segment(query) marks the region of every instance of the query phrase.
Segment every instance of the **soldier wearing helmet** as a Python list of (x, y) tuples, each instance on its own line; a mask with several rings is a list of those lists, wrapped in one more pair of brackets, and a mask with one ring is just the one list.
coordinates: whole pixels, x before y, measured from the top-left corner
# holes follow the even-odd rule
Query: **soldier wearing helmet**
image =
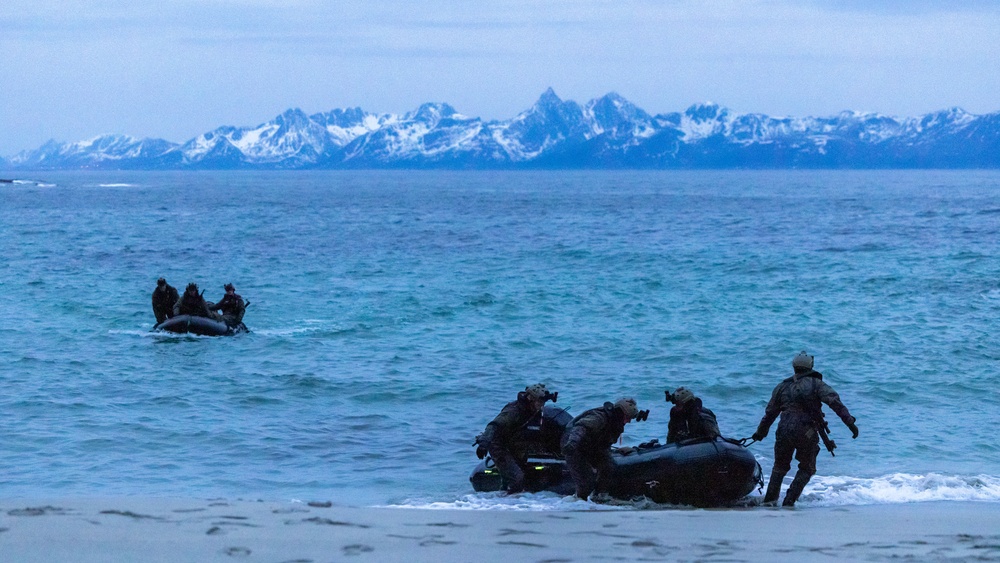
[(208, 305), (199, 291), (198, 285), (191, 281), (186, 287), (185, 291), (181, 296), (174, 306), (174, 316), (181, 315), (187, 315), (205, 317), (221, 321), (221, 317), (210, 311)]
[(586, 411), (575, 418), (567, 427), (563, 435), (561, 450), (576, 487), (576, 496), (586, 500), (595, 489), (602, 486), (612, 467), (611, 446), (620, 438), (626, 424), (635, 419), (640, 412), (634, 399), (630, 398), (622, 398), (613, 403), (607, 402), (601, 407)]
[(692, 391), (684, 387), (678, 387), (674, 393), (667, 392), (667, 400), (675, 404), (670, 412), (666, 442), (671, 443), (694, 438), (714, 438), (720, 435), (718, 424), (715, 414), (710, 410), (703, 407), (702, 400), (694, 395)]
[(180, 296), (176, 288), (168, 284), (165, 279), (161, 277), (157, 281), (157, 285), (152, 294), (152, 306), (157, 324), (161, 323), (173, 316), (173, 309)]
[(777, 385), (773, 391), (757, 430), (751, 438), (759, 441), (765, 438), (772, 423), (780, 416), (774, 448), (774, 464), (763, 502), (769, 504), (777, 502), (783, 479), (789, 470), (793, 456), (798, 462), (798, 470), (785, 495), (782, 506), (793, 506), (811, 477), (816, 471), (816, 461), (819, 450), (819, 427), (824, 424), (821, 404), (826, 403), (852, 432), (852, 437), (857, 439), (858, 431), (855, 419), (841, 401), (836, 391), (822, 380), (823, 375), (813, 369), (814, 357), (802, 350), (792, 361), (794, 374)]
[(519, 443), (520, 431), (530, 421), (538, 415), (548, 400), (556, 401), (558, 393), (551, 393), (544, 384), (538, 383), (526, 387), (524, 391), (519, 392), (516, 400), (505, 405), (498, 415), (486, 427), (483, 433), (476, 437), (477, 455), (482, 460), (488, 453), (494, 462), (505, 484), (506, 491), (511, 494), (523, 491), (525, 486), (524, 472), (527, 461), (527, 452), (523, 444)]
[(225, 296), (219, 301), (213, 304), (209, 304), (209, 308), (213, 311), (221, 311), (222, 315), (222, 319), (229, 327), (235, 327), (240, 324), (245, 313), (246, 306), (242, 297), (235, 293), (235, 287), (231, 282), (224, 285)]

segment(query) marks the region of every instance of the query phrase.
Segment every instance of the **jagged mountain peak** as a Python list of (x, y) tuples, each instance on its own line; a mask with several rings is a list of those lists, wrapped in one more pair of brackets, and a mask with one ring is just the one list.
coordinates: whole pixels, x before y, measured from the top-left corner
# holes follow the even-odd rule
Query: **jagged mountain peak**
[(810, 167), (814, 168), (889, 167), (1000, 167), (1000, 113), (982, 117), (954, 107), (918, 117), (894, 118), (875, 113), (844, 112), (831, 117), (777, 118), (757, 113), (738, 114), (712, 102), (695, 104), (683, 111), (652, 116), (614, 91), (581, 105), (561, 98), (549, 87), (531, 107), (509, 120), (485, 121), (460, 115), (447, 103), (427, 103), (404, 115), (368, 113), (356, 107), (309, 115), (297, 108), (288, 109), (271, 120), (252, 127), (219, 126), (180, 145), (159, 139), (139, 139), (126, 135), (105, 135), (72, 143), (49, 142), (7, 160), (8, 166), (25, 169), (92, 168), (256, 168), (441, 167), (483, 168), (502, 167), (626, 167), (653, 168)]
[(649, 114), (622, 96), (614, 92), (611, 92), (602, 97), (592, 100), (587, 104), (586, 108), (596, 114), (600, 113), (606, 115), (614, 114), (631, 119), (636, 119), (647, 120), (651, 119)]
[(563, 100), (557, 95), (552, 87), (548, 87), (539, 97), (535, 104), (536, 107), (545, 107), (562, 104)]
[(323, 125), (341, 127), (353, 127), (363, 122), (369, 114), (357, 106), (352, 108), (335, 109), (325, 113), (320, 113), (309, 116), (312, 120)]
[(428, 123), (436, 123), (442, 119), (454, 117), (460, 117), (456, 110), (450, 105), (446, 103), (423, 103), (418, 109), (407, 114), (404, 119), (410, 121), (416, 121)]
[(729, 110), (711, 101), (707, 101), (702, 103), (692, 105), (685, 110), (684, 115), (694, 121), (702, 121), (721, 120), (729, 115)]
[(280, 125), (299, 126), (307, 126), (314, 123), (311, 119), (305, 112), (298, 108), (293, 108), (285, 111), (277, 116), (274, 121)]

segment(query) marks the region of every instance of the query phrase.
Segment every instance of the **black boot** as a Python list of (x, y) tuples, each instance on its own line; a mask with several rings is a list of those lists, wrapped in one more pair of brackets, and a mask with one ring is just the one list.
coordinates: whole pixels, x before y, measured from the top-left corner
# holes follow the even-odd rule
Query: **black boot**
[(763, 504), (776, 503), (780, 494), (783, 479), (787, 472), (776, 471), (772, 471), (767, 490), (763, 500)]
[(796, 473), (796, 475), (786, 492), (786, 494), (781, 506), (789, 507), (793, 506), (803, 491), (804, 488), (813, 474), (803, 472), (801, 470)]

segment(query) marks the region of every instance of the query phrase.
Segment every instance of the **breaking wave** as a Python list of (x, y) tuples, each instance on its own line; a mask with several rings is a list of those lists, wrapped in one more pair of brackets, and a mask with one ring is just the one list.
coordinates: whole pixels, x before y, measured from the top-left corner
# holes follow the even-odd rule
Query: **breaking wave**
[[(972, 502), (1000, 502), (1000, 477), (986, 475), (970, 476), (948, 475), (933, 473), (922, 475), (896, 473), (872, 478), (860, 478), (840, 476), (815, 476), (797, 503), (798, 507), (823, 507), (913, 503), (943, 501)], [(553, 493), (543, 492), (507, 496), (500, 493), (467, 494), (450, 501), (440, 501), (409, 499), (390, 507), (405, 508), (455, 510), (573, 511), (634, 510), (690, 509), (692, 507), (657, 504), (644, 498), (631, 501), (608, 499), (596, 502), (579, 500), (572, 496), (563, 496)], [(761, 496), (755, 493), (733, 507), (738, 508), (759, 504)]]

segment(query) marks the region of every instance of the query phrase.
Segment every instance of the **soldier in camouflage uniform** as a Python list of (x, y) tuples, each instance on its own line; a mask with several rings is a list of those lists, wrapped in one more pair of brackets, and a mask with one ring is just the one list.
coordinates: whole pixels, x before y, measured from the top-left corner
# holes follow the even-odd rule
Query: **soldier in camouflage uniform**
[(680, 387), (672, 394), (668, 394), (668, 398), (675, 404), (671, 409), (666, 440), (668, 444), (679, 441), (697, 438), (714, 438), (719, 436), (720, 432), (715, 414), (710, 410), (704, 407), (701, 399), (695, 396), (693, 392), (684, 387)]
[(158, 325), (174, 315), (173, 310), (175, 305), (179, 298), (177, 289), (167, 283), (165, 279), (161, 277), (157, 281), (157, 288), (153, 291), (151, 300), (155, 318)]
[(184, 292), (174, 306), (174, 316), (183, 315), (199, 316), (221, 321), (222, 317), (211, 311), (208, 304), (199, 292), (198, 285), (192, 282), (188, 284)]
[[(621, 398), (613, 404), (607, 401), (602, 407), (588, 410), (576, 417), (567, 427), (563, 435), (561, 448), (567, 466), (576, 486), (576, 496), (585, 500), (607, 477), (613, 465), (610, 448), (619, 438), (623, 432), (625, 425), (639, 414), (636, 402), (633, 398)], [(595, 483), (595, 469), (597, 474)]]
[(499, 414), (486, 427), (483, 433), (476, 437), (477, 455), (481, 460), (489, 453), (505, 483), (507, 492), (512, 494), (522, 492), (525, 486), (525, 478), (524, 473), (527, 454), (523, 444), (518, 443), (521, 429), (541, 411), (546, 401), (553, 398), (555, 394), (549, 392), (543, 383), (528, 385), (525, 390), (518, 393), (516, 400), (505, 405)]
[(245, 313), (246, 306), (244, 301), (241, 296), (235, 293), (235, 287), (230, 282), (224, 285), (225, 296), (219, 301), (213, 304), (208, 304), (208, 308), (213, 311), (221, 311), (222, 315), (222, 320), (230, 327), (236, 327), (240, 324)]
[(780, 414), (774, 449), (774, 465), (763, 503), (777, 503), (783, 479), (789, 470), (793, 454), (798, 463), (798, 470), (783, 499), (783, 506), (793, 506), (811, 477), (816, 473), (816, 459), (819, 452), (819, 442), (818, 425), (822, 424), (822, 403), (827, 404), (852, 432), (852, 437), (857, 438), (859, 432), (854, 418), (846, 408), (833, 388), (822, 381), (822, 374), (812, 369), (815, 360), (803, 350), (792, 361), (794, 375), (784, 380), (775, 387), (762, 419), (752, 439), (759, 441), (765, 438), (771, 425)]

